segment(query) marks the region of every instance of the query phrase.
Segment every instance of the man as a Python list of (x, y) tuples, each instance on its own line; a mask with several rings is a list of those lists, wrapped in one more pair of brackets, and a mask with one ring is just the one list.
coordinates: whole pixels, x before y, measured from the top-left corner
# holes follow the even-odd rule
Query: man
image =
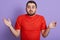
[(42, 35), (44, 38), (47, 37), (51, 28), (55, 28), (56, 24), (56, 22), (51, 22), (48, 26), (47, 28), (46, 23), (46, 22), (44, 17), (40, 15), (36, 14), (37, 6), (36, 2), (32, 1), (28, 1), (26, 5), (26, 10), (27, 14), (21, 15), (17, 18), (15, 27), (14, 29), (9, 18), (8, 20), (5, 18), (4, 17), (4, 22), (9, 28), (16, 37), (18, 37), (20, 33), (21, 39), (22, 40), (40, 40), (40, 33), (42, 33)]

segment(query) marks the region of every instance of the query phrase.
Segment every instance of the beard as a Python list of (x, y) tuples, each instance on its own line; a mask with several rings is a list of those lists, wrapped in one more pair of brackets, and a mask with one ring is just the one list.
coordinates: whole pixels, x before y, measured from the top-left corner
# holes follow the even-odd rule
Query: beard
[(26, 13), (30, 16), (36, 15), (34, 14), (36, 13), (28, 14), (30, 13)]
[(33, 13), (30, 12), (30, 13), (26, 11), (29, 16), (31, 16), (35, 15), (35, 12)]

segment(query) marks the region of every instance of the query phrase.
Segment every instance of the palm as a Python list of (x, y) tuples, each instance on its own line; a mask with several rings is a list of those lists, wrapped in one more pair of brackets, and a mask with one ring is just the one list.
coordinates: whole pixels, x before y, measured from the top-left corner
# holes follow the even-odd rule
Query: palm
[(6, 24), (9, 28), (11, 26), (11, 22), (9, 18), (8, 21), (5, 17), (4, 20), (5, 26)]
[(56, 26), (56, 22), (52, 22), (49, 24), (49, 28), (55, 28)]

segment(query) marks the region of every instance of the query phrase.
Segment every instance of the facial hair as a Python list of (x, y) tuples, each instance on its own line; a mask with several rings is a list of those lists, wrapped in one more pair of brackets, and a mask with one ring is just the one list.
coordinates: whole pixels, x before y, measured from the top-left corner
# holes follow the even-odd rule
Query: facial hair
[[(30, 13), (27, 12), (28, 15), (31, 16), (35, 15), (35, 12), (33, 13), (30, 12)], [(30, 9), (30, 11), (31, 11), (31, 10)]]
[(31, 16), (35, 15), (35, 13), (31, 14), (27, 13), (30, 17)]

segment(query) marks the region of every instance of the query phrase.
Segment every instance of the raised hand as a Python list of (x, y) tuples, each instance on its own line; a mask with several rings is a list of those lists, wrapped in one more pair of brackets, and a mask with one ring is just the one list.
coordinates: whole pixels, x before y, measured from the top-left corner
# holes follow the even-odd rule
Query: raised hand
[(3, 20), (6, 26), (10, 27), (11, 25), (11, 20), (9, 19), (4, 18)]
[(50, 28), (55, 28), (56, 26), (56, 22), (52, 22), (47, 26)]

